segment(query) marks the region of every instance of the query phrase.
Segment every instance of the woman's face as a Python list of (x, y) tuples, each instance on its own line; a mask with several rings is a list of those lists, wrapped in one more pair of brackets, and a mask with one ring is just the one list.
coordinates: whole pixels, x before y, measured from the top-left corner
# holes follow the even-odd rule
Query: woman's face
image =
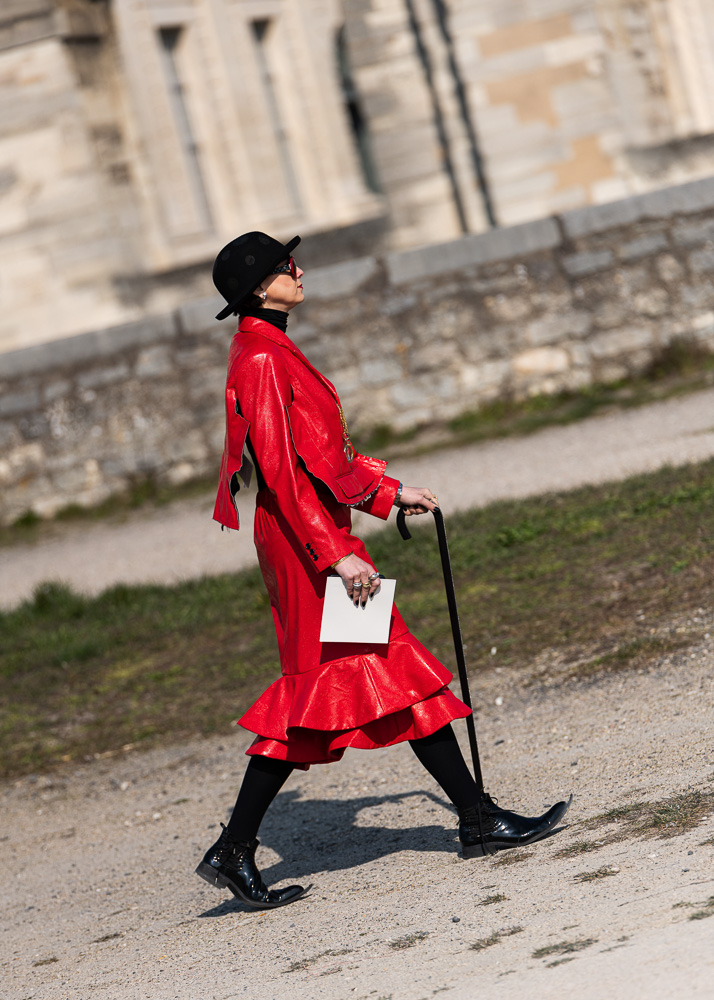
[[(264, 280), (255, 293), (267, 292), (266, 297), (263, 301), (264, 307), (288, 312), (298, 304), (304, 300), (303, 286), (301, 281), (303, 270), (294, 264), (295, 278), (291, 272), (271, 274)], [(290, 263), (290, 258), (287, 258), (277, 266), (287, 268)]]

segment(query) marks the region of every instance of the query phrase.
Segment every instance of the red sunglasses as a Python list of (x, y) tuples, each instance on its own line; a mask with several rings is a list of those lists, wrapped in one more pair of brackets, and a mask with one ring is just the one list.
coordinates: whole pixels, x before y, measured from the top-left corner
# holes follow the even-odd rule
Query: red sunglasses
[(293, 279), (297, 279), (297, 267), (294, 259), (291, 255), (289, 258), (289, 262), (278, 266), (270, 273), (274, 274), (289, 273)]

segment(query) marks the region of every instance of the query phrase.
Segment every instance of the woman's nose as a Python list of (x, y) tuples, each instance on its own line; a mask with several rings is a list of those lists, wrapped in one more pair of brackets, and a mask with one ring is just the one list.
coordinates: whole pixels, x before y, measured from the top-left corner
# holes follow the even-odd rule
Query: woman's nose
[(302, 269), (298, 266), (296, 269), (296, 277), (299, 279), (304, 273), (303, 269)]

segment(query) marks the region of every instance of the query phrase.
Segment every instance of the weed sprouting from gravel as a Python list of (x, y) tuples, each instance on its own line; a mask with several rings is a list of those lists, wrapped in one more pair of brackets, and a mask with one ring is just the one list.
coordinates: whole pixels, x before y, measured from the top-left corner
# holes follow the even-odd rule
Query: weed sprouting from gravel
[(502, 939), (522, 932), (524, 927), (518, 926), (514, 926), (509, 928), (504, 928), (500, 930), (493, 932), (489, 937), (480, 939), (474, 942), (470, 946), (470, 950), (481, 951), (498, 943)]
[(389, 947), (395, 950), (404, 950), (412, 947), (429, 936), (429, 932), (422, 931), (418, 931), (401, 937), (389, 942)]
[(592, 938), (581, 938), (571, 941), (563, 941), (536, 949), (532, 954), (532, 957), (537, 959), (547, 957), (551, 955), (562, 955), (577, 952), (585, 949), (597, 943), (598, 939)]
[(491, 905), (499, 903), (507, 900), (509, 898), (503, 894), (491, 894), (479, 902), (478, 905), (483, 906)]
[(580, 873), (574, 877), (574, 881), (583, 883), (597, 880), (618, 874), (621, 869), (614, 867), (605, 866), (593, 871)]
[(337, 957), (351, 953), (353, 949), (347, 948), (345, 949), (329, 949), (321, 953), (294, 962), (285, 970), (285, 974), (300, 971), (304, 971), (320, 960), (326, 957)]
[(688, 919), (691, 921), (704, 919), (711, 916), (714, 916), (714, 896), (711, 896), (703, 905), (702, 909), (698, 910), (691, 914)]
[(680, 835), (694, 828), (711, 812), (714, 805), (714, 791), (692, 790), (652, 802), (639, 802), (620, 806), (584, 821), (583, 826), (587, 831), (617, 823), (618, 829), (606, 837), (604, 842), (608, 844), (630, 838), (650, 839), (656, 837), (665, 839)]
[(557, 858), (566, 858), (587, 853), (598, 850), (605, 845), (605, 841), (593, 841), (581, 840), (573, 843), (555, 852), (553, 856)]
[(503, 867), (526, 861), (533, 857), (533, 852), (527, 851), (519, 851), (511, 849), (507, 852), (504, 852), (503, 856), (492, 862), (494, 867)]

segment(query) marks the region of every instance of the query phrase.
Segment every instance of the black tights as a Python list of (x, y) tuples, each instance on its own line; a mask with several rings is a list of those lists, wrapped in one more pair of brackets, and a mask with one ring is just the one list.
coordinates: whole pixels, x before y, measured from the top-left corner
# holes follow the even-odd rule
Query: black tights
[[(293, 765), (289, 762), (255, 755), (251, 756), (236, 803), (226, 830), (232, 838), (247, 842), (254, 838), (266, 811), (293, 770)], [(451, 725), (447, 725), (429, 736), (409, 742), (418, 759), (441, 787), (453, 804), (459, 809), (474, 803), (480, 792), (465, 762)]]

